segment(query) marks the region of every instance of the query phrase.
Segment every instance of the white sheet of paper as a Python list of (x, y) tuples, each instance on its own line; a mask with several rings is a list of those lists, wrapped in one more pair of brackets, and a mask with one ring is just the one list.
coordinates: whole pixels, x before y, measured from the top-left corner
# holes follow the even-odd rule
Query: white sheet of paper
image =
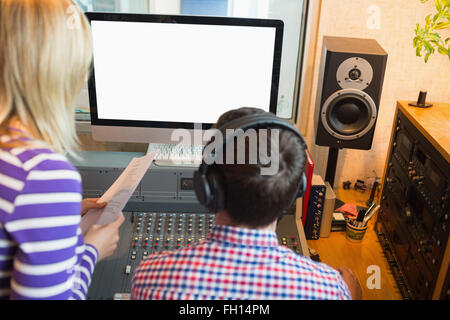
[(81, 229), (83, 234), (94, 224), (102, 225), (111, 223), (117, 219), (131, 196), (144, 176), (158, 152), (154, 152), (140, 158), (134, 158), (129, 164), (118, 178), (98, 201), (99, 202), (107, 202), (106, 208), (89, 210), (83, 217), (81, 223)]

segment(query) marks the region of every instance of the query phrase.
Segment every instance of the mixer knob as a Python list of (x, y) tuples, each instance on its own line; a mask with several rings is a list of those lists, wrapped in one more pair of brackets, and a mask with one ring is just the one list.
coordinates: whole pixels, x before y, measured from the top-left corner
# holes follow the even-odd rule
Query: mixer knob
[(124, 273), (128, 275), (129, 274), (131, 273), (131, 265), (127, 265), (124, 271)]

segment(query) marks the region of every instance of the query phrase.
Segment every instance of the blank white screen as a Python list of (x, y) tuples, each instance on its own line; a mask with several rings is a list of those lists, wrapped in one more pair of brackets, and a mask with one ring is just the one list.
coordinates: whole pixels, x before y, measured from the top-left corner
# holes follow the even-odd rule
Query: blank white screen
[(220, 115), (229, 110), (245, 106), (256, 107), (269, 111), (271, 90), (275, 40), (275, 28), (260, 27), (227, 26), (155, 23), (92, 21), (92, 25), (98, 118), (103, 119), (205, 123), (215, 123)]

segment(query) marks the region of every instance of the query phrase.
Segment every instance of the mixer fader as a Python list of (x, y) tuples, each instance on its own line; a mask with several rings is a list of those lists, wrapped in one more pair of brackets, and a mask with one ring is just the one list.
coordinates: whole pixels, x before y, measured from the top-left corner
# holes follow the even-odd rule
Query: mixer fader
[(130, 247), (133, 249), (131, 259), (133, 260), (137, 258), (138, 250), (145, 256), (150, 253), (168, 250), (175, 250), (184, 247), (189, 247), (194, 243), (203, 239), (208, 233), (214, 222), (214, 215), (210, 214), (162, 213), (131, 213), (130, 216), (131, 223), (135, 222), (135, 227)]
[(131, 278), (135, 269), (143, 259), (156, 252), (171, 251), (190, 246), (202, 240), (206, 237), (214, 223), (216, 217), (212, 214), (202, 213), (179, 213), (133, 212), (124, 212), (126, 220), (120, 229), (120, 241), (117, 249), (113, 256), (97, 263), (88, 294), (88, 299), (128, 299), (131, 288)]

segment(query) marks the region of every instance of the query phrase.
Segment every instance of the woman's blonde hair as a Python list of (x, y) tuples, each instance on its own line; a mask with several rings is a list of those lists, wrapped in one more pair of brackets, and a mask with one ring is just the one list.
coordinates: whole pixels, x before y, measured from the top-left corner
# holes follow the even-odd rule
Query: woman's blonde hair
[(92, 58), (92, 44), (89, 24), (84, 15), (71, 0), (0, 0), (0, 135), (12, 135), (9, 125), (13, 121), (21, 123), (33, 137), (44, 142), (57, 152), (72, 151), (78, 143), (74, 119), (74, 102), (87, 78)]

